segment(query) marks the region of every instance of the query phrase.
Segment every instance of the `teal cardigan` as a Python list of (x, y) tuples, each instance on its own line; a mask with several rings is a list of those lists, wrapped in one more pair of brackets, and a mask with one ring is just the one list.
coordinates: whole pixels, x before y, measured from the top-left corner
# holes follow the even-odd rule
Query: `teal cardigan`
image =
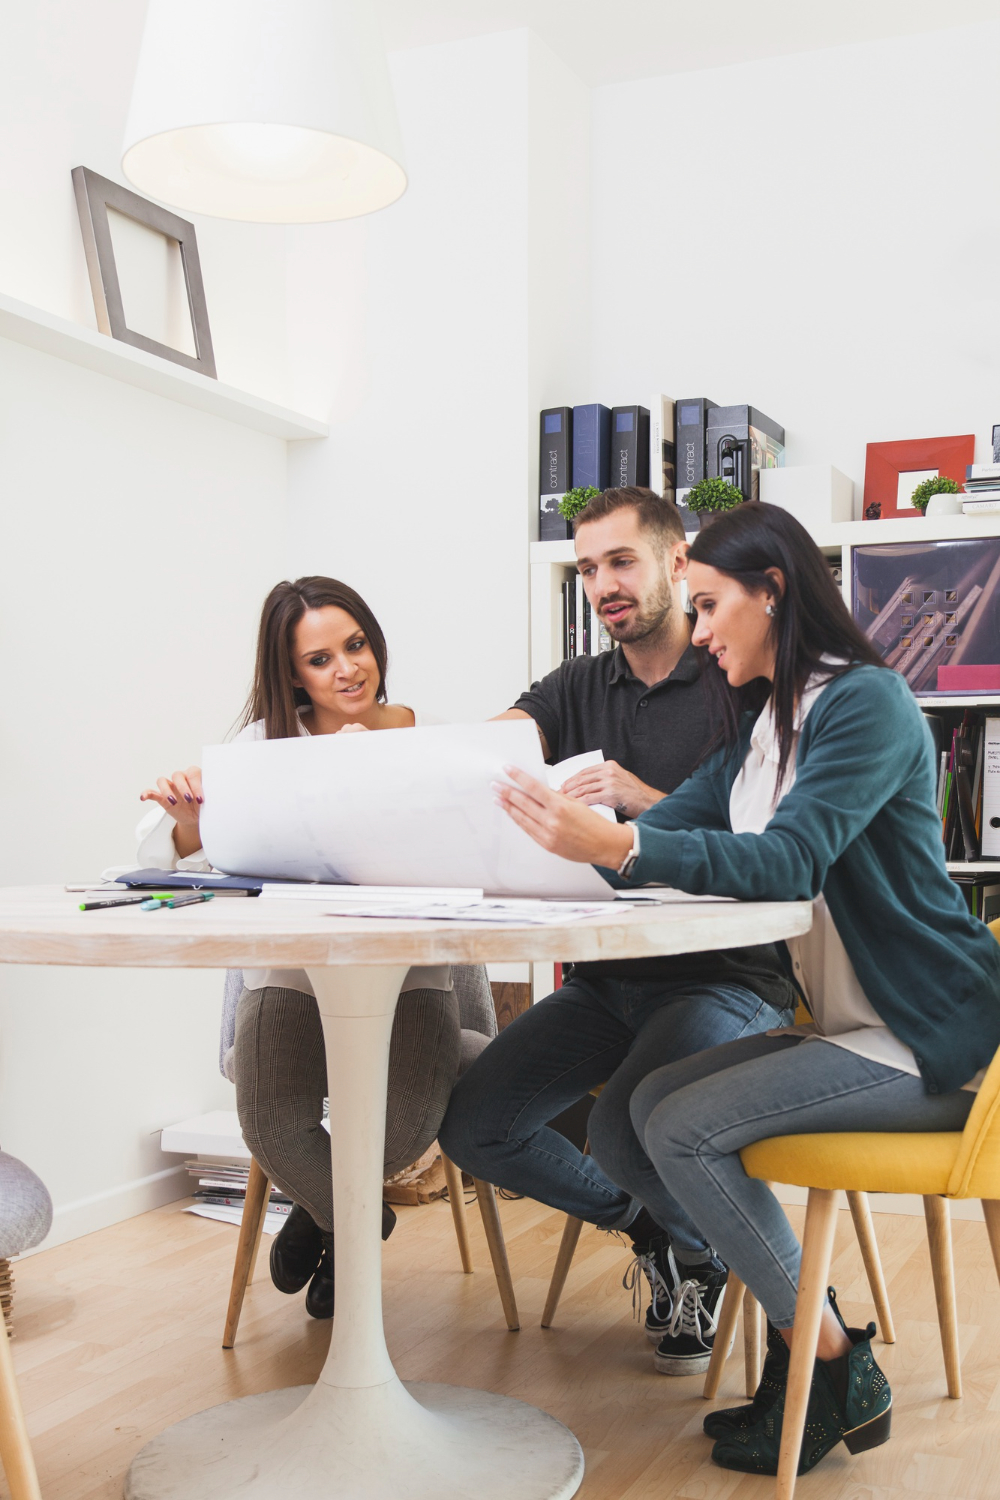
[(717, 753), (676, 790), (639, 817), (640, 855), (627, 882), (605, 870), (603, 874), (619, 887), (660, 881), (685, 891), (764, 901), (812, 899), (822, 893), (866, 996), (883, 1021), (913, 1052), (928, 1092), (948, 1092), (968, 1083), (1000, 1047), (1000, 946), (983, 922), (973, 918), (947, 872), (935, 797), (936, 771), (929, 729), (904, 679), (892, 670), (858, 664), (830, 683), (808, 713), (797, 746), (795, 782), (762, 834), (732, 833), (728, 796), (747, 752), (755, 715), (744, 715), (735, 754)]

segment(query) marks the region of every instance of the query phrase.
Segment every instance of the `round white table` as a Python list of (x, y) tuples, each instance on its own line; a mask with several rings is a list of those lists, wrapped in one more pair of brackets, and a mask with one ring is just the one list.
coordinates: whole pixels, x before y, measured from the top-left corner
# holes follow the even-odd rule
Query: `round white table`
[(126, 1500), (479, 1500), (564, 1500), (576, 1493), (583, 1476), (583, 1453), (570, 1430), (530, 1405), (491, 1393), (442, 1385), (399, 1382), (386, 1350), (381, 1311), (381, 1192), (389, 1037), (397, 998), (406, 970), (414, 964), (603, 960), (709, 950), (771, 941), (807, 932), (812, 920), (811, 903), (690, 902), (633, 908), (617, 902), (594, 918), (547, 927), (329, 917), (318, 900), (222, 899), (185, 909), (144, 913), (133, 907), (82, 913), (78, 897), (54, 888), (0, 889), (0, 963), (135, 967), (306, 968), (316, 993), (326, 1046), (334, 1175), (337, 1305), (327, 1360), (315, 1386), (273, 1391), (228, 1402), (183, 1420), (147, 1444), (134, 1459), (125, 1485)]

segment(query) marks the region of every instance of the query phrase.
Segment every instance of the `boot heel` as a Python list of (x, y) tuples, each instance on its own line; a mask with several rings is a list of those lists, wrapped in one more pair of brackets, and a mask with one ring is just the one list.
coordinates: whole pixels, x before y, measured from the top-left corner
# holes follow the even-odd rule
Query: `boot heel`
[(850, 1453), (857, 1454), (876, 1447), (888, 1441), (890, 1435), (892, 1406), (869, 1421), (843, 1434), (843, 1439)]

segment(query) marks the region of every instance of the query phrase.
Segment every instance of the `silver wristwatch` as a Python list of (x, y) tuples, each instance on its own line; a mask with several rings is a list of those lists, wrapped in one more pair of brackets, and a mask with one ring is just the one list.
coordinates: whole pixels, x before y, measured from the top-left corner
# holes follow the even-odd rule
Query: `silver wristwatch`
[(626, 825), (632, 829), (632, 846), (619, 867), (617, 872), (620, 877), (627, 879), (631, 877), (632, 871), (640, 855), (640, 830), (637, 822), (629, 820)]

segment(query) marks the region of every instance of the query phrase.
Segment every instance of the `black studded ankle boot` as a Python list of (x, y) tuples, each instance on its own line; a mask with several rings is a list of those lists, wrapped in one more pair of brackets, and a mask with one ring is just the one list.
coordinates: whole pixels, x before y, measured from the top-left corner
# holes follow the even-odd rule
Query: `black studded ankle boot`
[[(723, 1409), (711, 1413), (704, 1419), (703, 1428), (706, 1435), (716, 1439), (751, 1428), (770, 1411), (778, 1397), (784, 1393), (787, 1382), (790, 1350), (781, 1333), (767, 1321), (766, 1354), (760, 1381), (751, 1402), (745, 1405)], [(832, 1286), (828, 1288), (828, 1300), (841, 1327), (847, 1330), (837, 1304), (835, 1290)]]
[(299, 1291), (310, 1281), (318, 1267), (323, 1251), (322, 1233), (310, 1214), (298, 1204), (294, 1204), (271, 1245), (269, 1263), (271, 1279), (277, 1289), (287, 1294), (293, 1294)]
[[(869, 1344), (876, 1327), (873, 1322), (865, 1329), (846, 1329), (853, 1346), (849, 1352), (833, 1360), (815, 1362), (798, 1469), (800, 1475), (814, 1468), (841, 1439), (853, 1455), (886, 1442), (890, 1436), (892, 1396), (886, 1377), (876, 1363)], [(766, 1414), (752, 1426), (719, 1438), (712, 1449), (712, 1460), (720, 1466), (743, 1471), (773, 1475), (777, 1473), (786, 1390), (781, 1392)]]

